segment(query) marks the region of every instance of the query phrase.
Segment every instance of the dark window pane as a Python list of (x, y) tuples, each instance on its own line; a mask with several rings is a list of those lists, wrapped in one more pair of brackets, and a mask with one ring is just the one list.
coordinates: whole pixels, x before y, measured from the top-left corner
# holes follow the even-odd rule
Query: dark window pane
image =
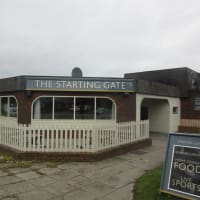
[(16, 98), (10, 97), (9, 112), (9, 116), (12, 117), (17, 117), (17, 103), (15, 99)]
[(1, 100), (1, 115), (4, 116), (8, 116), (8, 98), (6, 97), (2, 97)]
[(74, 98), (67, 98), (57, 97), (55, 98), (54, 113), (54, 118), (57, 119), (73, 119), (74, 105)]
[(76, 98), (76, 106), (75, 108), (76, 114), (75, 113), (76, 119), (94, 119), (94, 98)]
[(52, 119), (52, 111), (53, 105), (52, 107), (53, 103), (53, 99), (50, 97), (48, 98), (41, 98), (40, 102), (41, 104), (41, 119)]
[(96, 101), (96, 119), (114, 119), (115, 117), (115, 107), (112, 101), (108, 99), (104, 98), (97, 98)]
[(38, 99), (37, 99), (33, 106), (33, 118), (36, 119), (52, 119), (52, 112), (53, 98), (51, 97), (43, 97)]
[(200, 110), (200, 97), (195, 97), (194, 102), (194, 109), (196, 110)]
[(173, 107), (173, 114), (178, 114), (178, 107)]

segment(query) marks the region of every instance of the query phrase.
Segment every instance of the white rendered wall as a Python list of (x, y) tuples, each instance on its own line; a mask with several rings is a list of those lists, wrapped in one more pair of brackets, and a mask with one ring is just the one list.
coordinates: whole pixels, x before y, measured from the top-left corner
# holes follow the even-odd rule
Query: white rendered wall
[(147, 101), (148, 111), (150, 123), (150, 131), (157, 132), (168, 132), (169, 130), (169, 104), (167, 100), (161, 100), (149, 101), (149, 104), (147, 99)]
[[(180, 115), (181, 111), (180, 104), (180, 99), (178, 98), (170, 98), (169, 105), (170, 103), (170, 132), (173, 132), (178, 131), (178, 127), (180, 124)], [(178, 107), (178, 112), (177, 114), (173, 114), (173, 106), (176, 107)]]
[[(159, 132), (166, 132), (166, 133), (170, 132), (174, 132), (178, 131), (178, 127), (180, 123), (180, 99), (178, 98), (169, 97), (157, 96), (140, 94), (136, 94), (136, 121), (140, 121), (141, 111), (141, 106), (144, 99), (145, 101), (145, 106), (147, 105), (148, 106), (150, 125), (150, 131)], [(174, 114), (173, 111), (173, 107), (178, 107), (178, 113)]]

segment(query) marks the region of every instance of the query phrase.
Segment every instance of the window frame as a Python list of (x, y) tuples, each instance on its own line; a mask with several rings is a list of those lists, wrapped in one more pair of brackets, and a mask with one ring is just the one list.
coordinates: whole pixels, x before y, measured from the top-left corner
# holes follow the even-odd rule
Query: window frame
[(179, 107), (177, 106), (173, 106), (172, 109), (172, 113), (174, 114), (178, 114), (179, 112)]
[[(60, 97), (54, 96), (53, 101), (53, 109), (52, 113), (53, 113), (52, 119), (57, 120), (73, 120), (74, 118), (74, 111), (72, 110), (73, 111), (72, 116), (72, 118), (56, 118), (57, 112), (55, 109), (56, 109), (56, 99), (60, 99), (64, 98), (62, 99), (67, 98), (65, 97)], [(74, 108), (74, 98), (72, 97), (67, 97), (69, 99), (72, 99), (73, 110)]]
[[(108, 98), (96, 98), (95, 101), (95, 111), (94, 109), (95, 115), (95, 119), (98, 120), (109, 120), (111, 119), (101, 118), (96, 118), (98, 117), (97, 113), (97, 109), (99, 108), (97, 105), (98, 101), (97, 103), (97, 100), (102, 99), (111, 100)], [(111, 99), (112, 105), (111, 104), (112, 108), (114, 104), (114, 115), (113, 116), (113, 111), (111, 107), (111, 114), (110, 112), (111, 116), (112, 120), (114, 116), (115, 121), (116, 119), (116, 106), (114, 102), (113, 104), (113, 102)], [(107, 109), (106, 106), (105, 109)]]
[[(200, 96), (195, 96), (193, 101), (193, 108), (195, 111), (200, 111)], [(196, 106), (197, 103), (196, 100), (198, 101), (199, 104), (198, 108), (196, 108), (197, 105)], [(197, 99), (198, 99), (198, 100)]]
[[(4, 118), (17, 119), (18, 119), (18, 103), (17, 98), (13, 95), (1, 96), (0, 94), (0, 117)], [(16, 103), (16, 116), (12, 117), (14, 116), (10, 116), (10, 98), (14, 98)], [(7, 115), (2, 115), (2, 106), (1, 108), (2, 104), (2, 98), (7, 98)]]
[[(52, 121), (50, 120), (57, 121), (88, 121), (92, 120), (99, 121), (116, 121), (117, 112), (116, 105), (115, 101), (111, 98), (106, 96), (68, 96), (52, 95), (54, 96), (48, 95), (40, 96), (39, 96), (34, 99), (31, 106), (31, 120), (34, 121)], [(73, 119), (55, 119), (54, 113), (55, 105), (55, 98), (73, 98), (74, 104), (74, 106)], [(34, 103), (40, 98), (49, 98), (49, 97), (53, 99), (52, 118), (53, 119), (34, 119), (33, 117), (33, 113)], [(76, 119), (76, 114), (75, 110), (76, 104), (76, 99), (78, 98), (89, 98), (89, 99), (93, 98), (94, 100), (94, 118), (92, 119)], [(105, 99), (109, 99), (112, 103), (114, 106), (114, 118), (110, 119), (96, 119), (96, 99), (100, 99), (98, 98)]]
[[(94, 97), (84, 97), (86, 96), (82, 97), (76, 97), (78, 96), (74, 97), (74, 103), (75, 101), (74, 105), (75, 103), (74, 112), (74, 116), (75, 114), (74, 120), (95, 120), (96, 119), (95, 112), (96, 109), (95, 104), (96, 98)], [(88, 118), (90, 119), (86, 119), (76, 118), (77, 114), (76, 109), (77, 104), (78, 106), (77, 102), (77, 99), (93, 99), (94, 103), (94, 108), (93, 117), (94, 115), (93, 119)]]

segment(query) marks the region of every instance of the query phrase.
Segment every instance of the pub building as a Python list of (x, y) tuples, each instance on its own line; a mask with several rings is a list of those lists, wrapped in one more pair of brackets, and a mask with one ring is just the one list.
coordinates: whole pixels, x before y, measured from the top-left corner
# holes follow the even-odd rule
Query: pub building
[[(146, 72), (132, 73), (125, 74), (123, 78), (88, 77), (84, 77), (80, 68), (73, 68), (71, 76), (22, 76), (0, 79), (0, 150), (10, 152), (19, 158), (28, 159), (55, 159), (78, 160), (95, 160), (116, 154), (122, 153), (142, 146), (151, 144), (151, 140), (149, 136), (149, 132), (157, 132), (166, 133), (187, 130), (197, 130), (200, 125), (198, 122), (200, 109), (199, 84), (199, 74), (188, 68), (178, 68)], [(190, 127), (195, 122), (196, 126)]]

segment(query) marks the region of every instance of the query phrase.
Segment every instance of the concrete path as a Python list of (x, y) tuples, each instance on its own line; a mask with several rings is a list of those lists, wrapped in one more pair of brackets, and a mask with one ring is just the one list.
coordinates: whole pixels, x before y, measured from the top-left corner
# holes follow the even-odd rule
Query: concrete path
[(0, 199), (3, 200), (133, 200), (133, 189), (135, 180), (148, 170), (154, 168), (162, 162), (164, 158), (167, 137), (159, 134), (155, 134), (151, 137), (153, 138), (153, 143), (152, 147), (142, 149), (119, 156), (97, 162), (91, 163), (71, 162), (62, 164), (42, 163), (36, 163), (28, 168), (3, 168), (1, 163), (0, 166)]

